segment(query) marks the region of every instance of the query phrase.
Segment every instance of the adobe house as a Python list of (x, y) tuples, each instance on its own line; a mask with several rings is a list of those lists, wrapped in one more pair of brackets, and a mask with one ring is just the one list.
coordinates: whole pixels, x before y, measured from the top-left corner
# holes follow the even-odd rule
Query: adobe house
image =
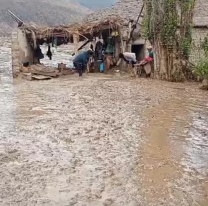
[(23, 63), (28, 62), (30, 65), (35, 64), (39, 62), (37, 58), (35, 56), (35, 52), (37, 48), (37, 45), (41, 45), (44, 43), (52, 43), (55, 38), (58, 38), (62, 40), (66, 40), (62, 42), (58, 45), (64, 44), (69, 42), (73, 42), (73, 32), (63, 27), (45, 28), (39, 28), (33, 27), (29, 25), (22, 25), (16, 29), (12, 34), (12, 61), (13, 77), (17, 77), (19, 74)]
[[(37, 57), (37, 50), (40, 45), (47, 44), (56, 44), (57, 47), (63, 44), (74, 43), (74, 53), (77, 54), (80, 49), (79, 46), (79, 42), (83, 42), (82, 46), (92, 43), (94, 38), (102, 35), (105, 42), (110, 35), (114, 41), (115, 45), (115, 52), (118, 58), (120, 50), (120, 36), (121, 38), (120, 32), (124, 21), (112, 18), (110, 19), (101, 20), (95, 23), (90, 22), (86, 22), (77, 24), (73, 24), (68, 26), (44, 27), (33, 27), (29, 25), (23, 25), (18, 27), (17, 31), (13, 32), (12, 37), (12, 60), (13, 76), (16, 77), (18, 76), (21, 70), (23, 63), (29, 63), (29, 65), (40, 63)], [(117, 34), (116, 36), (112, 36), (111, 33)]]
[[(128, 39), (129, 31), (129, 21), (133, 19), (134, 23), (135, 23), (142, 8), (143, 2), (142, 0), (120, 0), (109, 8), (100, 10), (100, 11), (91, 14), (87, 16), (86, 21), (91, 22), (96, 22), (106, 18), (110, 18), (115, 15), (120, 17), (120, 18), (124, 19), (125, 23), (122, 33), (124, 36), (123, 40)], [(196, 0), (196, 6), (194, 14), (193, 22), (192, 39), (192, 45), (190, 57), (190, 62), (195, 63), (199, 60), (204, 57), (204, 52), (201, 45), (206, 37), (208, 37), (208, 0)], [(133, 37), (130, 42), (130, 44), (126, 46), (126, 51), (131, 51), (137, 54), (137, 60), (141, 60), (145, 56), (146, 52), (146, 45), (150, 43), (146, 41), (140, 36), (142, 17), (144, 14), (142, 11), (142, 14), (136, 26), (137, 26), (134, 32)]]
[[(93, 23), (101, 21), (106, 19), (110, 19), (116, 17), (118, 21), (119, 20), (120, 20), (124, 21), (120, 29), (120, 33), (122, 37), (121, 42), (122, 47), (120, 51), (123, 52), (132, 52), (136, 53), (137, 60), (139, 61), (143, 59), (145, 57), (146, 53), (146, 46), (147, 42), (142, 38), (140, 33), (141, 29), (141, 25), (143, 14), (143, 1), (141, 0), (120, 0), (111, 7), (110, 8), (102, 9), (99, 11), (95, 13), (93, 13), (89, 15), (85, 18), (85, 22), (93, 22)], [(137, 27), (133, 30), (132, 37), (131, 35), (132, 27), (135, 27), (133, 26)]]
[[(94, 37), (102, 35), (103, 39), (105, 40), (115, 31), (119, 34), (115, 37), (113, 37), (115, 41), (115, 58), (118, 59), (119, 53), (127, 51), (136, 53), (137, 59), (138, 61), (144, 58), (146, 54), (146, 47), (148, 46), (149, 42), (142, 38), (140, 33), (143, 14), (143, 0), (119, 0), (116, 4), (109, 8), (100, 10), (100, 11), (91, 14), (86, 17), (83, 22), (67, 26), (63, 26), (50, 28), (36, 28), (23, 25), (17, 29), (17, 31), (12, 34), (12, 64), (14, 77), (18, 75), (22, 62), (28, 62), (31, 64), (37, 63), (34, 57), (34, 50), (37, 43), (50, 42), (55, 38), (60, 38), (68, 41), (62, 43), (74, 43), (75, 49), (75, 53), (79, 51), (78, 44), (79, 41), (92, 42)], [(194, 63), (204, 56), (204, 53), (201, 44), (208, 35), (208, 4), (207, 0), (198, 0), (197, 3), (194, 16), (194, 22), (192, 35), (193, 39), (193, 43), (190, 57), (190, 61)], [(132, 28), (136, 28), (132, 32)]]
[[(115, 50), (114, 55), (115, 59), (118, 59), (119, 53), (124, 52), (132, 52), (136, 53), (137, 59), (138, 61), (144, 58), (146, 54), (146, 48), (147, 42), (141, 38), (140, 32), (143, 13), (143, 0), (121, 0), (113, 6), (109, 8), (100, 10), (100, 11), (91, 14), (86, 17), (83, 22), (67, 26), (54, 27), (50, 28), (36, 28), (31, 26), (23, 25), (17, 29), (17, 31), (12, 34), (12, 58), (13, 76), (16, 77), (20, 71), (21, 66), (23, 62), (28, 62), (31, 64), (37, 63), (34, 53), (37, 45), (45, 42), (50, 44), (54, 38), (62, 38), (67, 39), (67, 42), (74, 43), (75, 53), (77, 53), (79, 49), (78, 46), (78, 42), (82, 41), (87, 42), (85, 41), (92, 42), (95, 37), (101, 36), (106, 43), (108, 38), (113, 38)], [(113, 33), (118, 35), (114, 36), (112, 35)]]
[(196, 7), (194, 13), (193, 25), (192, 36), (192, 47), (191, 51), (190, 60), (192, 63), (196, 63), (199, 60), (204, 57), (204, 52), (202, 47), (202, 43), (203, 43), (206, 37), (208, 37), (208, 1), (206, 0), (198, 0), (196, 3)]

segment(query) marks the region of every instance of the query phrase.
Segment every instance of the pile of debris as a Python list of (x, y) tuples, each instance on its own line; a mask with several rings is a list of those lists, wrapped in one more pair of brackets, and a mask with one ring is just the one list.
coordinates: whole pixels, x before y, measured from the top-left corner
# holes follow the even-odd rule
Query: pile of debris
[(68, 69), (65, 64), (60, 63), (58, 66), (58, 68), (53, 68), (47, 67), (41, 64), (39, 64), (28, 66), (23, 66), (21, 69), (21, 74), (22, 78), (30, 81), (35, 80), (48, 80), (53, 78), (57, 78), (57, 77), (65, 75), (72, 74), (74, 73), (72, 69)]

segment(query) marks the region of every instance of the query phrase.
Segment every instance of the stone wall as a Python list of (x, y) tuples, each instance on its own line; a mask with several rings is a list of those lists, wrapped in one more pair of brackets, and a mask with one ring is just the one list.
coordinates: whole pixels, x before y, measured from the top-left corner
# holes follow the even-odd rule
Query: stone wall
[(19, 61), (20, 57), (19, 47), (18, 38), (18, 31), (16, 30), (17, 31), (13, 31), (12, 34), (12, 42), (11, 40), (12, 44), (11, 46), (12, 52), (12, 65), (13, 77), (17, 77), (20, 72), (20, 66), (21, 66)]
[(193, 41), (192, 46), (190, 57), (190, 62), (195, 63), (204, 57), (204, 52), (202, 48), (201, 49), (201, 45), (204, 40), (204, 39), (208, 34), (208, 29), (206, 28), (194, 28), (192, 33), (192, 37)]
[(30, 62), (28, 63), (33, 64), (34, 60), (33, 51), (30, 44), (29, 43), (24, 30), (18, 29), (18, 40), (20, 56), (20, 63), (26, 62)]

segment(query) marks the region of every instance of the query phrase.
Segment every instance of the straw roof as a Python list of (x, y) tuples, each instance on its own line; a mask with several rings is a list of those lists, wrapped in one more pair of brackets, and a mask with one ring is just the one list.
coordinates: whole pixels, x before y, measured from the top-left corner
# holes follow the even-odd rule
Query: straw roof
[(93, 13), (87, 16), (85, 19), (86, 22), (98, 22), (102, 20), (103, 19), (115, 17), (118, 19), (122, 19), (126, 25), (127, 23), (128, 25), (129, 20), (135, 20), (137, 19), (140, 12), (143, 4), (143, 0), (119, 0), (119, 1), (112, 6), (112, 7), (104, 9), (102, 9), (99, 11), (95, 13)]
[(69, 38), (73, 35), (74, 31), (72, 27), (63, 26), (51, 27), (35, 27), (24, 25), (20, 28), (25, 30), (27, 34), (31, 34), (33, 33), (37, 39), (48, 38), (56, 36), (59, 37), (69, 37)]
[[(79, 34), (80, 36), (93, 34), (106, 29), (118, 29), (122, 26), (129, 22), (129, 20), (136, 20), (141, 9), (143, 4), (143, 0), (119, 0), (115, 5), (111, 7), (106, 9), (102, 9), (95, 13), (88, 15), (83, 22), (81, 22), (67, 26), (47, 27), (41, 28), (37, 28), (30, 26), (23, 26), (23, 27), (29, 35), (34, 34), (36, 38), (48, 38), (56, 36), (60, 36), (70, 38), (74, 34)], [(194, 25), (199, 27), (202, 26), (208, 26), (208, 0), (197, 0), (194, 16)], [(141, 18), (140, 22), (143, 19)]]
[(110, 17), (102, 19), (101, 19), (98, 21), (92, 22), (88, 21), (85, 21), (81, 23), (76, 26), (75, 27), (78, 32), (82, 34), (92, 34), (98, 32), (102, 30), (109, 29), (118, 29), (122, 26), (123, 22), (124, 21), (117, 16), (112, 16), (114, 17)]
[[(136, 20), (141, 9), (142, 8), (143, 0), (119, 0), (119, 1), (112, 6), (112, 7), (104, 9), (102, 9), (99, 11), (88, 15), (85, 19), (85, 21), (90, 22), (98, 22), (106, 18), (111, 18), (112, 16), (116, 16), (126, 21), (127, 24), (130, 19), (132, 20)], [(208, 0), (197, 0), (194, 15), (194, 25), (199, 27), (202, 26), (208, 26)]]
[(112, 18), (101, 20), (98, 22), (83, 22), (78, 24), (74, 24), (67, 26), (46, 27), (36, 27), (28, 25), (24, 25), (20, 28), (24, 30), (25, 30), (29, 38), (41, 39), (46, 38), (55, 37), (59, 37), (72, 38), (73, 34), (77, 34), (81, 36), (85, 37), (85, 35), (89, 35), (88, 36), (106, 29), (119, 29), (123, 22), (122, 20), (115, 17), (116, 18)]

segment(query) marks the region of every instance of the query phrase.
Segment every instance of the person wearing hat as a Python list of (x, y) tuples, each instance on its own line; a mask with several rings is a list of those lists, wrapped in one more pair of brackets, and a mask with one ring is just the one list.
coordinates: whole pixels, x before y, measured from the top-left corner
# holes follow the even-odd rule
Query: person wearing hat
[(153, 59), (154, 59), (153, 47), (152, 46), (148, 46), (147, 48), (149, 57)]
[(152, 46), (148, 46), (147, 48), (148, 54), (148, 56), (143, 59), (139, 64), (141, 66), (142, 66), (148, 63), (148, 62), (152, 62), (154, 60), (154, 56), (153, 47)]
[(78, 73), (79, 73), (79, 77), (81, 77), (84, 71), (87, 67), (88, 62), (91, 56), (93, 56), (93, 51), (91, 50), (87, 50), (89, 51), (85, 51), (77, 55), (73, 61), (74, 66)]

